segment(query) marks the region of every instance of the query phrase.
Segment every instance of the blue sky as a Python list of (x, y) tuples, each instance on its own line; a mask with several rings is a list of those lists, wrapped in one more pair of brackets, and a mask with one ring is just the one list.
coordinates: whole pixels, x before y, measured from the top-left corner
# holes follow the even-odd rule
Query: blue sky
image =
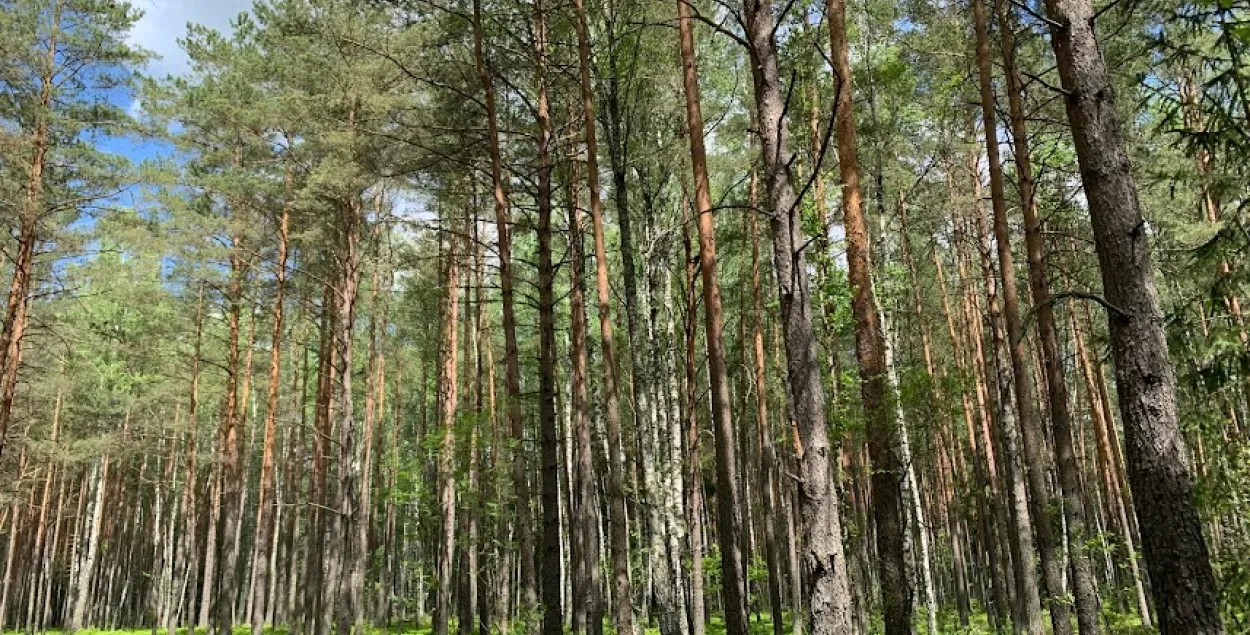
[[(155, 77), (185, 74), (189, 69), (188, 60), (178, 44), (178, 39), (185, 35), (188, 23), (202, 24), (223, 31), (229, 31), (231, 20), (252, 5), (252, 0), (130, 0), (131, 4), (145, 13), (129, 34), (128, 41), (157, 55), (143, 70), (144, 74)], [(98, 140), (99, 145), (106, 150), (125, 156), (136, 163), (170, 152), (171, 148), (166, 144), (155, 140), (132, 137), (109, 137)], [(135, 115), (142, 109), (139, 100), (126, 95), (108, 96), (110, 101), (127, 108)], [(133, 203), (133, 191), (123, 195), (122, 199)]]
[(148, 74), (159, 77), (168, 74), (180, 74), (188, 70), (188, 61), (176, 41), (185, 34), (187, 23), (197, 23), (224, 31), (229, 29), (230, 20), (251, 6), (252, 0), (131, 0), (131, 4), (144, 11), (144, 15), (132, 31), (130, 40), (160, 56), (149, 65)]
[[(155, 54), (157, 58), (152, 60), (143, 71), (146, 75), (159, 78), (169, 75), (180, 75), (189, 71), (189, 62), (177, 41), (185, 36), (188, 23), (200, 24), (225, 32), (230, 31), (230, 22), (242, 12), (250, 9), (254, 0), (127, 0), (145, 13), (129, 34), (129, 41)], [(125, 156), (136, 163), (168, 153), (172, 150), (168, 144), (149, 139), (113, 137), (101, 140), (100, 145), (108, 150)], [(419, 201), (400, 192), (396, 194), (396, 205), (415, 218), (425, 218), (424, 205)], [(136, 114), (140, 111), (142, 104), (132, 99), (127, 107)], [(133, 204), (137, 192), (132, 191), (122, 197)]]

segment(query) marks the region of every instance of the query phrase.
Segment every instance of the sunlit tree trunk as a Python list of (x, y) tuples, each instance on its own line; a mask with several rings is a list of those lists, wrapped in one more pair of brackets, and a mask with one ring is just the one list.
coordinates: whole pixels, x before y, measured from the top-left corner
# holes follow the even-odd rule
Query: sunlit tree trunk
[(685, 433), (684, 446), (686, 461), (686, 487), (688, 538), (690, 557), (690, 595), (689, 618), (691, 635), (704, 635), (706, 629), (703, 566), (704, 537), (702, 520), (703, 508), (703, 477), (698, 409), (700, 402), (697, 385), (697, 364), (696, 355), (698, 295), (695, 290), (699, 275), (694, 257), (693, 239), (690, 234), (690, 202), (683, 183), (681, 196), (682, 224), (685, 268), (684, 275), (685, 288), (684, 355), (684, 387)]
[(844, 0), (826, 0), (835, 86), (835, 132), (843, 191), (842, 202), (846, 240), (848, 276), (852, 294), (852, 310), (856, 335), (856, 351), (862, 385), (861, 392), (866, 415), (869, 452), (873, 465), (871, 481), (883, 615), (886, 635), (906, 635), (912, 633), (912, 594), (905, 563), (906, 539), (902, 486), (905, 474), (898, 451), (901, 434), (894, 410), (895, 396), (887, 380), (884, 337), (877, 312), (871, 278), (872, 272), (868, 227), (864, 217), (851, 79), (852, 75), (846, 29), (846, 5)]
[(34, 128), (31, 138), (31, 156), (26, 186), (18, 217), (17, 244), (3, 325), (0, 329), (0, 454), (3, 453), (12, 417), (21, 352), (34, 276), (34, 263), (36, 248), (40, 238), (38, 234), (44, 194), (44, 176), (48, 152), (52, 142), (50, 123), (55, 88), (62, 68), (58, 61), (58, 42), (61, 37), (62, 17), (65, 2), (59, 1), (52, 4), (47, 37), (46, 59), (39, 76), (40, 89)]
[(277, 243), (278, 248), (275, 272), (275, 293), (273, 302), (269, 376), (266, 398), (266, 412), (260, 481), (257, 497), (256, 538), (253, 554), (252, 609), (249, 621), (253, 635), (262, 635), (266, 606), (265, 595), (269, 585), (270, 569), (268, 565), (274, 530), (274, 514), (268, 513), (275, 490), (274, 455), (281, 371), (281, 350), (283, 330), (284, 304), (287, 271), (289, 221), (292, 203), (292, 167), (286, 169), (287, 197), (278, 220)]
[(695, 208), (699, 240), (699, 264), (702, 278), (706, 336), (711, 391), (712, 413), (717, 462), (718, 537), (721, 557), (725, 620), (728, 635), (745, 635), (747, 631), (745, 573), (740, 544), (741, 526), (737, 461), (723, 333), (723, 312), (718, 278), (714, 221), (712, 209), (695, 54), (692, 11), (686, 0), (678, 0), (678, 16), (688, 139), (690, 143), (695, 194)]

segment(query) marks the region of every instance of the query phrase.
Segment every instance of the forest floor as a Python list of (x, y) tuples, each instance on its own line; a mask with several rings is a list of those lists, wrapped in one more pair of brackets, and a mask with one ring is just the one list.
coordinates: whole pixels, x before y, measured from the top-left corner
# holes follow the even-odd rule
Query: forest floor
[[(969, 628), (965, 630), (960, 628), (957, 615), (952, 611), (944, 611), (939, 616), (939, 635), (994, 635), (985, 612), (974, 612), (971, 616)], [(1106, 635), (1151, 635), (1158, 631), (1143, 626), (1138, 616), (1103, 610), (1103, 623)], [(432, 629), (430, 625), (396, 624), (389, 627), (370, 628), (367, 635), (432, 635)], [(750, 615), (750, 635), (773, 635), (772, 622), (767, 613)], [(140, 629), (95, 630), (78, 630), (74, 635), (153, 635), (163, 630)], [(725, 635), (724, 620), (714, 616), (708, 623), (706, 635)], [(924, 616), (921, 612), (915, 631), (919, 635), (928, 635)], [(207, 629), (196, 628), (193, 633), (188, 633), (187, 629), (178, 629), (175, 635), (207, 635)], [(251, 635), (250, 626), (240, 625), (235, 627), (232, 635)], [(266, 635), (288, 635), (288, 629), (280, 628), (266, 628)], [(881, 634), (881, 622), (875, 619), (868, 635)], [(660, 635), (658, 627), (647, 627), (643, 635)], [(783, 633), (790, 633), (790, 623), (788, 613), (784, 621)], [(47, 635), (65, 635), (60, 631), (46, 631)], [(0, 635), (20, 635), (20, 630), (1, 634)], [(454, 621), (448, 631), (456, 633)], [(604, 633), (614, 633), (609, 624)]]

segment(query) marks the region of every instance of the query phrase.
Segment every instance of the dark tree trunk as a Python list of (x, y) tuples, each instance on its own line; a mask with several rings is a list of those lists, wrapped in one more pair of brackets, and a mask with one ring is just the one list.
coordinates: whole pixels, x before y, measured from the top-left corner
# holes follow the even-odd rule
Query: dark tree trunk
[(552, 125), (548, 99), (547, 68), (548, 63), (546, 14), (542, 0), (537, 0), (534, 11), (534, 52), (536, 64), (537, 106), (537, 157), (538, 161), (537, 190), (539, 361), (538, 409), (539, 413), (542, 499), (541, 583), (542, 635), (561, 635), (563, 628), (561, 596), (562, 588), (560, 518), (560, 435), (556, 403), (556, 357), (554, 277), (552, 246), (552, 162), (550, 152)]
[(1174, 372), (1169, 356), (1153, 269), (1148, 236), (1121, 131), (1109, 74), (1094, 31), (1094, 13), (1090, 0), (1046, 0), (1047, 13), (1052, 21), (1051, 35), (1091, 219), (1109, 313), (1108, 318), (1120, 406), (1126, 441), (1126, 461), (1134, 499), (1150, 503), (1137, 506), (1143, 548), (1158, 613), (1158, 626), (1162, 635), (1207, 635), (1224, 633), (1213, 572), (1194, 500), (1194, 485), (1178, 420)]

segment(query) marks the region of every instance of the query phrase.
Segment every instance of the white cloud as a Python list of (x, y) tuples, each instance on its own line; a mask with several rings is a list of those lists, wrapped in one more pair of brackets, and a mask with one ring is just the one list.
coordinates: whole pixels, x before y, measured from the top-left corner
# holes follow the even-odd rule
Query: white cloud
[(131, 118), (138, 119), (144, 115), (144, 112), (142, 100), (138, 97), (133, 97), (130, 102), (129, 106), (127, 107), (126, 112)]
[(202, 24), (227, 33), (230, 29), (230, 21), (240, 13), (249, 9), (253, 0), (131, 0), (132, 4), (143, 11), (144, 15), (135, 25), (130, 34), (129, 41), (160, 56), (148, 64), (147, 73), (158, 77), (183, 74), (189, 70), (189, 62), (176, 40), (185, 36), (188, 23)]

